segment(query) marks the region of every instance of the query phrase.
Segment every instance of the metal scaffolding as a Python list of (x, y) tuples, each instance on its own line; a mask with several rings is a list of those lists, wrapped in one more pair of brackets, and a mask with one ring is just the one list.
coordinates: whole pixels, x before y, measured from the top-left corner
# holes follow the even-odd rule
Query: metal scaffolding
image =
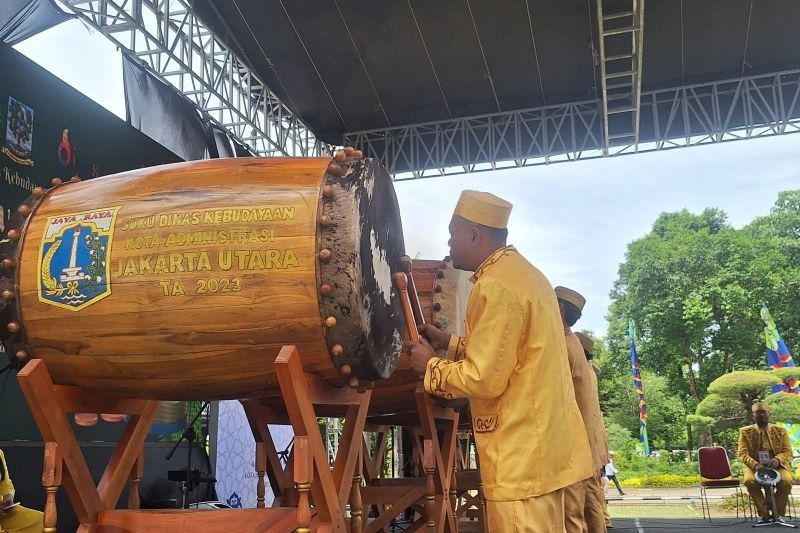
[(608, 7), (608, 0), (597, 0), (599, 59), (601, 77), (604, 135), (603, 152), (607, 155), (611, 145), (622, 144), (631, 144), (638, 146), (640, 119), (640, 104), (642, 77), (644, 14), (645, 0), (632, 0), (623, 3), (630, 9), (620, 10), (618, 2), (616, 7)]
[(304, 156), (331, 154), (333, 148), (317, 139), (297, 115), (289, 110), (264, 83), (228, 46), (224, 45), (196, 15), (189, 0), (60, 0), (81, 19), (136, 56), (155, 74), (175, 87), (195, 104), (214, 122), (231, 132), (236, 139), (261, 156), (287, 155)]
[[(593, 158), (604, 157), (603, 102), (598, 100), (580, 102), (411, 125), (346, 133), (345, 144), (359, 147), (371, 156), (378, 157), (398, 180), (511, 168)], [(638, 142), (609, 146), (607, 155), (612, 156), (769, 136), (800, 131), (800, 69), (665, 89), (642, 93)]]

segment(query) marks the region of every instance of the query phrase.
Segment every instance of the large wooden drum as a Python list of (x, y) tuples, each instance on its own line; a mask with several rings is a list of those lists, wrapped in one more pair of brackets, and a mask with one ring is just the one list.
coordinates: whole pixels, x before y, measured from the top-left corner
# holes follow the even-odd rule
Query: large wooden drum
[(44, 359), (55, 382), (128, 397), (170, 400), (244, 398), (275, 394), (277, 383), (272, 364), (282, 345), (296, 344), (306, 369), (340, 386), (355, 376), (362, 383), (390, 376), (395, 369), (405, 331), (402, 313), (390, 278), (404, 252), (399, 211), (390, 176), (376, 160), (349, 157), (344, 161), (316, 158), (227, 159), (160, 166), (37, 191), (15, 216), (0, 243), (1, 274), (0, 337), (12, 359), (21, 363), (31, 357)]
[[(469, 279), (473, 273), (455, 269), (448, 257), (444, 261), (415, 259), (412, 264), (412, 273), (425, 321), (453, 334), (464, 335), (465, 329), (466, 308), (472, 286)], [(390, 379), (375, 383), (369, 411), (369, 417), (380, 417), (385, 422), (392, 422), (392, 416), (397, 424), (403, 425), (415, 422), (409, 418), (416, 417), (417, 409), (414, 394), (418, 378), (411, 368), (408, 358), (404, 354), (400, 359), (395, 372)]]

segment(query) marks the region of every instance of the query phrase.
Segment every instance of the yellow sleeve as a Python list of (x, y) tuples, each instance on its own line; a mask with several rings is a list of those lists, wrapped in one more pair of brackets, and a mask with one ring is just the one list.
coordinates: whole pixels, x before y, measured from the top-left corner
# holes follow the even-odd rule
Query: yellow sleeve
[(744, 428), (740, 429), (738, 445), (738, 457), (741, 462), (754, 471), (758, 468), (758, 461), (752, 458), (749, 453), (747, 442), (747, 437), (746, 439)]
[(791, 464), (793, 453), (788, 433), (784, 428), (779, 428), (779, 438), (777, 444), (776, 442), (775, 456), (785, 468), (791, 471)]
[(0, 499), (4, 499), (6, 495), (10, 494), (13, 500), (15, 493), (13, 484), (11, 480), (3, 452), (0, 449)]
[(454, 361), (462, 360), (465, 356), (466, 338), (456, 335), (451, 335), (447, 350), (447, 359)]
[(476, 285), (471, 296), (467, 314), (470, 334), (465, 343), (465, 357), (457, 362), (433, 357), (427, 365), (424, 383), (426, 391), (434, 395), (450, 399), (461, 398), (491, 399), (500, 396), (504, 392), (517, 361), (517, 351), (525, 320), (523, 311), (515, 298), (501, 282), (491, 279)]

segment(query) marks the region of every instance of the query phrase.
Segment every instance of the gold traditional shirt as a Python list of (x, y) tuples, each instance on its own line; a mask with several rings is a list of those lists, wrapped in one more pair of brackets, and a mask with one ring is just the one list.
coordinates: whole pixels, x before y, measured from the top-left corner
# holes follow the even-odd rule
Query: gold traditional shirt
[(13, 500), (15, 493), (13, 484), (11, 480), (3, 452), (0, 449), (0, 500), (4, 499), (7, 494), (11, 495)]
[(565, 339), (573, 385), (576, 399), (588, 437), (594, 468), (599, 469), (608, 463), (608, 453), (607, 438), (602, 414), (599, 402), (599, 395), (596, 375), (585, 355), (584, 350), (578, 338), (568, 327), (565, 331)]
[(740, 429), (740, 433), (738, 445), (738, 456), (742, 463), (754, 471), (760, 466), (758, 460), (758, 452), (762, 449), (771, 451), (774, 457), (778, 459), (782, 467), (791, 472), (791, 464), (793, 453), (787, 429), (769, 423), (763, 432), (756, 423)]
[(592, 462), (586, 434), (576, 402), (571, 380), (558, 304), (552, 287), (544, 275), (526, 260), (511, 245), (496, 251), (477, 269), (472, 279), (474, 286), (467, 306), (465, 338), (451, 336), (447, 359), (433, 357), (428, 363), (424, 381), (426, 391), (441, 398), (469, 398), (486, 499), (503, 501), (524, 499), (549, 493), (592, 476)]

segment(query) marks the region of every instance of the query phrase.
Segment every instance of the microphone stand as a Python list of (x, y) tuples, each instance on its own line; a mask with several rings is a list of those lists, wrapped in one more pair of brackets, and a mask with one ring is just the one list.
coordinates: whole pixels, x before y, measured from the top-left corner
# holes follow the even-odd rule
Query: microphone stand
[(187, 458), (186, 477), (181, 483), (180, 487), (181, 497), (181, 506), (184, 510), (189, 508), (188, 493), (194, 489), (191, 474), (191, 459), (196, 433), (193, 426), (208, 406), (210, 402), (206, 401), (201, 406), (201, 407), (179, 439), (165, 458), (169, 461), (180, 445), (185, 439), (187, 443)]

